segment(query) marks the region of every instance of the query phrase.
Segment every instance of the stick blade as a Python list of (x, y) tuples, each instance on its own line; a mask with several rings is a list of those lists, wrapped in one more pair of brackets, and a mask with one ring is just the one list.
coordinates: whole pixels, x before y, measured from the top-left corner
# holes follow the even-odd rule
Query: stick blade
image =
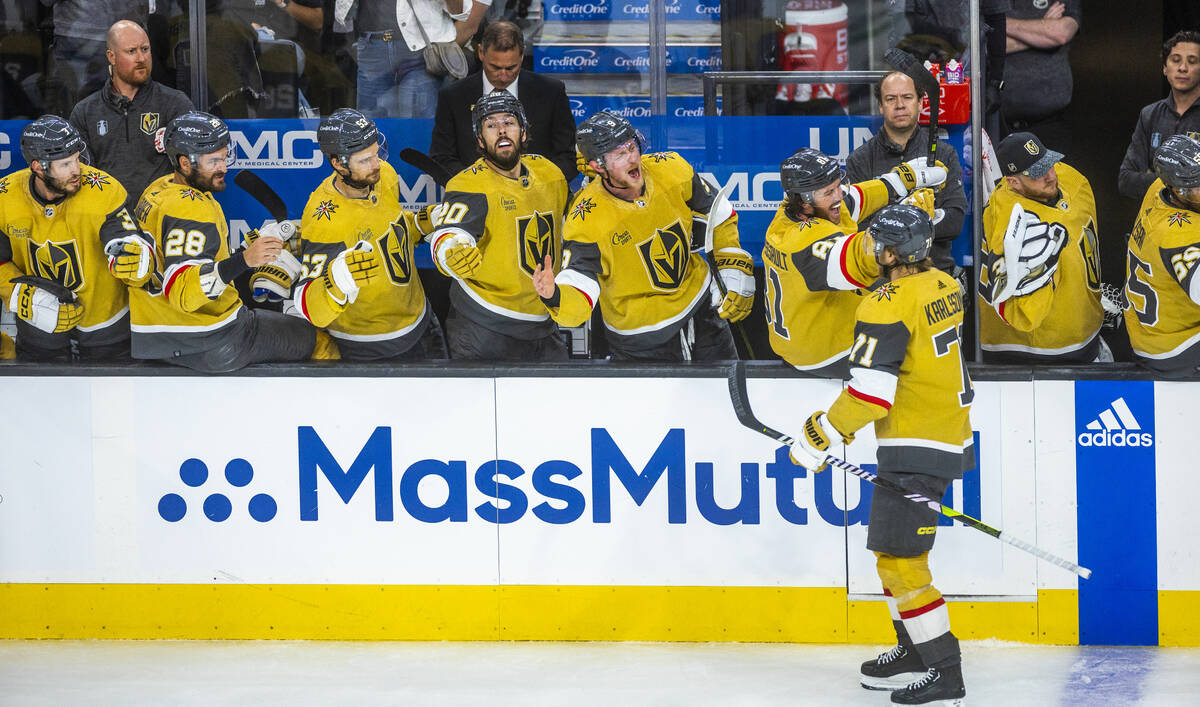
[(914, 80), (931, 98), (938, 94), (939, 88), (937, 81), (932, 75), (916, 57), (901, 49), (891, 48), (885, 54), (885, 61), (896, 70), (904, 73)]
[(264, 207), (275, 221), (282, 222), (287, 220), (287, 210), (286, 205), (280, 196), (255, 173), (249, 170), (242, 169), (234, 178), (234, 182)]
[(401, 160), (432, 177), (437, 185), (444, 188), (453, 175), (442, 165), (426, 154), (412, 148), (405, 148), (400, 151), (399, 156)]

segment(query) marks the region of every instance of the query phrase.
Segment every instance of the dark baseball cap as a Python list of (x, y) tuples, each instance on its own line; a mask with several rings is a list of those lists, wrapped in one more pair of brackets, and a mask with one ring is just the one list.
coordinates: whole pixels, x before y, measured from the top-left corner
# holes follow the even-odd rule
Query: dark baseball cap
[(996, 151), (1000, 170), (1006, 176), (1020, 175), (1035, 178), (1043, 177), (1055, 164), (1063, 159), (1064, 154), (1046, 149), (1042, 142), (1031, 132), (1017, 132), (1009, 135), (1000, 142)]

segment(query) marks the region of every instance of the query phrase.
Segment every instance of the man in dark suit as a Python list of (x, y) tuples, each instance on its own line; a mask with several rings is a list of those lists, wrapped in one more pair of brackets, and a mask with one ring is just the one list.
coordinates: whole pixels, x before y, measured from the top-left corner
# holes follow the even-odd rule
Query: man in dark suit
[(576, 176), (575, 123), (563, 83), (556, 79), (521, 70), (525, 49), (524, 35), (514, 23), (496, 22), (487, 26), (479, 43), (478, 53), (483, 69), (445, 87), (439, 93), (429, 155), (454, 174), (474, 163), (479, 154), (471, 122), (471, 109), (476, 100), (494, 90), (507, 90), (518, 98), (524, 107), (528, 121), (528, 153), (541, 155), (552, 161), (562, 171), (568, 182)]

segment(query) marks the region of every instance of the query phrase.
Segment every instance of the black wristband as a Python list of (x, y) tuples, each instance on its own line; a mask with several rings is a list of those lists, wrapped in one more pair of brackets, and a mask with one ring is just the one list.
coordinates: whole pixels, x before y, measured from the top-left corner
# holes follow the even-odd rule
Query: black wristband
[(238, 276), (250, 269), (246, 262), (244, 255), (244, 250), (240, 249), (228, 258), (219, 262), (217, 266), (218, 275), (224, 283), (229, 284)]
[(538, 296), (547, 307), (556, 308), (560, 306), (561, 298), (561, 292), (559, 287), (556, 283), (553, 295), (549, 298)]

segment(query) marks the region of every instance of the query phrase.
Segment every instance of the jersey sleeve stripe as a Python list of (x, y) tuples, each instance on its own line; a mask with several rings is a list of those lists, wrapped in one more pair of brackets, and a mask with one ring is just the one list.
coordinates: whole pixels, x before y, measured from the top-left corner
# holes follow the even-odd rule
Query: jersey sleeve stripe
[(830, 257), (830, 264), (831, 276), (834, 275), (832, 266), (836, 262), (841, 281), (850, 287), (841, 287), (837, 277), (830, 277), (830, 283), (842, 289), (854, 289), (867, 287), (868, 283), (860, 283), (851, 276), (847, 263), (849, 247), (852, 236), (844, 236), (836, 241), (832, 255), (836, 257)]
[(299, 297), (295, 298), (299, 301), (300, 309), (306, 320), (307, 320), (311, 323), (311, 317), (307, 308), (305, 299), (307, 294), (307, 291), (314, 281), (310, 279), (302, 288), (299, 293)]
[(559, 272), (554, 281), (560, 286), (570, 286), (578, 290), (588, 299), (589, 303), (593, 306), (598, 299), (600, 292), (600, 287), (597, 281), (578, 271), (569, 268)]
[(849, 186), (845, 194), (845, 201), (849, 207), (849, 215), (851, 219), (856, 222), (860, 219), (863, 205), (865, 202), (865, 196), (861, 188), (857, 184)]
[(194, 262), (191, 261), (175, 265), (168, 269), (166, 276), (166, 283), (163, 289), (163, 294), (169, 298), (171, 289), (178, 276), (188, 268), (196, 266)]
[(886, 372), (856, 367), (852, 371), (851, 380), (847, 387), (846, 392), (857, 399), (890, 410), (894, 401), (897, 382), (896, 376)]

